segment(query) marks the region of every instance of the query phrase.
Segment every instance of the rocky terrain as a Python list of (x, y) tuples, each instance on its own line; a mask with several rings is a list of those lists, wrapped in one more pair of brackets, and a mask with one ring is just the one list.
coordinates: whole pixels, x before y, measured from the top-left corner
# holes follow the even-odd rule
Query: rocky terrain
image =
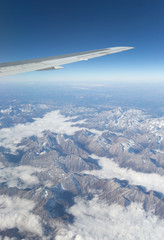
[[(77, 198), (84, 199), (89, 202), (96, 196), (100, 202), (108, 205), (117, 204), (126, 208), (132, 204), (137, 203), (141, 205), (145, 212), (151, 212), (160, 219), (164, 219), (164, 141), (164, 117), (153, 117), (142, 110), (134, 109), (125, 109), (118, 107), (114, 108), (76, 107), (72, 105), (65, 107), (54, 107), (47, 105), (28, 105), (24, 104), (20, 105), (14, 105), (0, 111), (0, 173), (0, 197), (0, 215), (2, 220), (0, 220), (0, 235), (2, 239), (53, 239), (58, 236), (58, 233), (63, 226), (69, 226), (74, 223), (75, 217), (69, 210), (76, 204)], [(15, 219), (9, 223), (3, 223), (8, 221), (7, 217), (16, 213)], [(22, 221), (26, 222), (29, 218), (32, 224), (22, 225)], [(23, 210), (28, 206), (26, 212), (21, 213), (21, 205)], [(19, 204), (15, 206), (17, 200)], [(37, 128), (36, 133), (33, 129)], [(34, 135), (29, 133), (33, 131)]]

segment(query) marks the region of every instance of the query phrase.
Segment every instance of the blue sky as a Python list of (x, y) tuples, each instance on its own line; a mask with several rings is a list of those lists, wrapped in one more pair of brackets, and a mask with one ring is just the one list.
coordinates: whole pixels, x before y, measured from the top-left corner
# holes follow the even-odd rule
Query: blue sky
[(132, 79), (135, 81), (164, 79), (164, 46), (163, 42), (164, 36), (164, 19), (163, 15), (164, 9), (164, 0), (158, 0), (90, 0), (30, 0), (26, 1), (20, 0), (0, 0), (0, 62), (11, 61), (51, 56), (113, 46), (134, 46), (135, 50), (120, 53), (84, 62), (67, 65), (64, 70), (48, 72), (41, 72), (27, 73), (5, 79), (53, 79), (81, 79), (90, 80), (102, 78), (106, 80), (110, 79), (119, 80)]

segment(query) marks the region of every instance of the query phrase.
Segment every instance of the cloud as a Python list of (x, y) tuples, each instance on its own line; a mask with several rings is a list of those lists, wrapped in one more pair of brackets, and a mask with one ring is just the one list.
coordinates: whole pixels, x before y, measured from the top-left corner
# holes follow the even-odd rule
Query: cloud
[(73, 118), (75, 121), (75, 118), (67, 117), (61, 115), (59, 111), (53, 111), (48, 113), (42, 118), (36, 118), (34, 119), (35, 121), (31, 123), (21, 124), (19, 124), (13, 127), (9, 128), (4, 128), (0, 129), (0, 146), (11, 149), (13, 153), (14, 152), (18, 149), (17, 144), (20, 143), (23, 138), (28, 137), (35, 135), (36, 136), (41, 137), (44, 130), (49, 130), (52, 132), (63, 134), (73, 135), (76, 131), (80, 130), (82, 129), (75, 125), (82, 122), (78, 121), (76, 122), (72, 122)]
[(43, 234), (40, 217), (32, 213), (32, 211), (35, 206), (34, 202), (26, 199), (22, 199), (17, 197), (10, 197), (3, 195), (1, 196), (0, 197), (0, 231), (14, 228), (18, 228), (19, 231), (22, 232), (26, 231), (29, 232), (36, 234), (40, 236)]
[(30, 187), (39, 183), (39, 181), (38, 177), (34, 175), (37, 172), (41, 172), (42, 170), (41, 168), (37, 168), (28, 166), (20, 166), (16, 167), (12, 167), (0, 168), (0, 183), (4, 183), (9, 187), (16, 187), (20, 189), (24, 189)]
[(99, 201), (97, 197), (89, 201), (84, 200), (80, 199), (76, 199), (76, 204), (69, 209), (69, 213), (75, 215), (75, 222), (67, 228), (63, 228), (59, 230), (58, 234), (55, 240), (105, 240), (123, 240), (121, 239), (136, 240), (140, 239), (149, 240), (162, 240), (164, 235), (164, 221), (159, 219), (158, 217), (154, 215), (150, 212), (145, 212), (141, 205), (136, 203), (133, 203), (129, 206), (125, 208), (121, 206), (116, 204), (108, 205), (104, 203)]
[(147, 190), (147, 191), (151, 190), (158, 191), (164, 194), (164, 176), (159, 175), (155, 173), (147, 173), (137, 172), (131, 169), (125, 168), (120, 168), (118, 164), (113, 161), (112, 159), (105, 157), (99, 157), (95, 155), (91, 155), (91, 157), (94, 159), (99, 159), (99, 165), (103, 168), (99, 170), (87, 171), (85, 171), (85, 173), (94, 175), (98, 177), (103, 179), (107, 178), (108, 179), (117, 178), (121, 180), (128, 180), (131, 185), (139, 185), (144, 186)]
[(6, 236), (5, 237), (1, 237), (0, 235), (0, 240), (18, 240), (14, 237), (11, 238)]

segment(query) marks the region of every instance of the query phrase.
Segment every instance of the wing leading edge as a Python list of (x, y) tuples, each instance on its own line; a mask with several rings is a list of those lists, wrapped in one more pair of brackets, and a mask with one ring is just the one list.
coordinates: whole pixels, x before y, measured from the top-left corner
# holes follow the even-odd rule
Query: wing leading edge
[(1, 77), (18, 74), (26, 72), (35, 71), (51, 70), (55, 70), (63, 68), (63, 66), (62, 65), (71, 63), (75, 62), (84, 61), (94, 58), (98, 57), (128, 50), (133, 49), (133, 47), (111, 47), (113, 48), (108, 48), (90, 51), (83, 52), (65, 55), (56, 56), (52, 57), (42, 58), (28, 60), (12, 62), (4, 63), (0, 63), (0, 77)]

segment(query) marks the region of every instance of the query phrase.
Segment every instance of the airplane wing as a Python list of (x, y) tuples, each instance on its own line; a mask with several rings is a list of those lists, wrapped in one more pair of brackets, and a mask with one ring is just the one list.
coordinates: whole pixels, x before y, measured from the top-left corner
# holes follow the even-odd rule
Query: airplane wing
[(12, 62), (4, 63), (0, 63), (0, 77), (23, 73), (25, 72), (36, 71), (51, 70), (55, 70), (63, 68), (63, 66), (62, 65), (71, 63), (76, 62), (83, 61), (94, 58), (106, 55), (124, 51), (126, 50), (133, 49), (133, 47), (114, 47), (110, 48), (107, 48), (96, 50), (89, 51), (71, 54), (57, 56), (51, 57), (34, 59), (21, 61)]

